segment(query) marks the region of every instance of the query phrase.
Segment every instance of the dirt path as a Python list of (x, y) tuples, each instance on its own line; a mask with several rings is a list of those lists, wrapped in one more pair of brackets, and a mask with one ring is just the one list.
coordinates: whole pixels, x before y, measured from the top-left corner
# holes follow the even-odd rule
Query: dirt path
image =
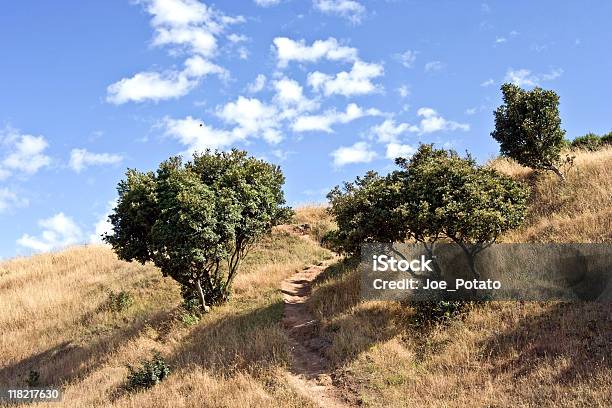
[(347, 403), (342, 400), (337, 389), (333, 385), (328, 369), (328, 363), (321, 350), (327, 345), (325, 340), (319, 337), (316, 322), (310, 313), (305, 303), (310, 294), (312, 281), (324, 270), (327, 264), (309, 267), (293, 275), (282, 282), (281, 289), (283, 293), (284, 305), (284, 311), (283, 324), (289, 336), (293, 360), (288, 379), (291, 386), (308, 399), (312, 400), (322, 407), (350, 407)]

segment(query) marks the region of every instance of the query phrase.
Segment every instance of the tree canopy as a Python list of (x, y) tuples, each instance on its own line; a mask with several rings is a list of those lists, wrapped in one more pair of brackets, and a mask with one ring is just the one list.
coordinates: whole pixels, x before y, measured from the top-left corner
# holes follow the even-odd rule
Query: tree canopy
[(183, 163), (181, 157), (173, 157), (161, 163), (157, 171), (145, 173), (130, 169), (118, 186), (118, 204), (109, 218), (114, 230), (103, 239), (110, 244), (121, 259), (144, 263), (150, 261), (159, 267), (164, 276), (170, 276), (182, 285), (184, 297), (198, 297), (204, 311), (211, 305), (225, 301), (231, 292), (231, 287), (240, 263), (254, 242), (274, 226), (290, 218), (291, 210), (283, 206), (285, 202), (282, 188), (284, 177), (279, 167), (248, 156), (244, 151), (233, 150), (229, 152), (208, 152), (193, 155), (193, 160)]

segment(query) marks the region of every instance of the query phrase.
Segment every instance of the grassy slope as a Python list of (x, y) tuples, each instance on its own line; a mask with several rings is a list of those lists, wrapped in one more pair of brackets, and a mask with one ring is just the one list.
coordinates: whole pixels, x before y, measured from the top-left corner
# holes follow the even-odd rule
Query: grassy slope
[[(203, 407), (278, 406), (309, 406), (286, 385), (283, 376), (289, 357), (288, 343), (279, 323), (282, 316), (282, 301), (278, 288), (281, 280), (302, 267), (331, 255), (310, 241), (278, 231), (251, 252), (235, 282), (235, 295), (230, 303), (217, 308), (197, 325), (187, 326), (181, 321), (180, 298), (177, 286), (169, 279), (164, 279), (155, 267), (121, 262), (106, 247), (77, 247), (61, 252), (0, 263), (0, 385), (22, 386), (30, 370), (39, 370), (42, 384), (63, 384), (66, 388), (63, 407), (181, 407), (193, 406), (194, 400)], [(120, 388), (128, 372), (126, 366), (150, 357), (153, 350), (159, 350), (172, 367), (173, 373), (166, 381), (146, 392), (127, 394)], [(125, 312), (114, 313), (104, 309), (110, 290), (129, 290), (135, 297), (135, 304)]]
[[(335, 365), (337, 383), (345, 388), (347, 397), (366, 406), (464, 407), (569, 406), (594, 407), (612, 406), (612, 304), (578, 304), (495, 302), (473, 310), (462, 320), (458, 320), (447, 327), (417, 328), (409, 326), (411, 310), (390, 302), (360, 302), (358, 273), (354, 264), (344, 262), (329, 268), (319, 281), (311, 299), (310, 307), (322, 324), (322, 332), (333, 344), (326, 352)], [(612, 148), (598, 153), (578, 153), (575, 168), (569, 175), (566, 185), (562, 186), (550, 175), (536, 175), (512, 162), (497, 160), (489, 164), (513, 176), (530, 182), (534, 188), (528, 221), (524, 227), (505, 236), (505, 242), (612, 242)]]

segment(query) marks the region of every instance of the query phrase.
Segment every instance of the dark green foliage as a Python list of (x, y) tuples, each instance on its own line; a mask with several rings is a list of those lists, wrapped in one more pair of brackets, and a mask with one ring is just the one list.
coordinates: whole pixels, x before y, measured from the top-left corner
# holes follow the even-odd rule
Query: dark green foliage
[(357, 177), (353, 183), (345, 183), (343, 188), (335, 187), (327, 196), (330, 203), (329, 212), (335, 219), (338, 229), (329, 232), (324, 236), (323, 244), (339, 253), (355, 255), (360, 254), (360, 245), (365, 242), (389, 242), (402, 241), (406, 235), (402, 227), (395, 218), (395, 210), (397, 206), (398, 192), (396, 186), (388, 182), (387, 178), (381, 177), (375, 172), (369, 172), (363, 177)]
[(476, 254), (493, 243), (504, 232), (519, 226), (525, 218), (529, 190), (525, 186), (509, 177), (489, 168), (478, 166), (470, 156), (464, 158), (460, 157), (454, 152), (441, 149), (434, 149), (432, 145), (421, 145), (411, 160), (398, 159), (397, 163), (405, 169), (394, 176), (401, 185), (401, 203), (397, 210), (402, 223), (417, 241), (430, 244), (431, 251), (436, 240), (440, 237), (448, 238), (460, 246), (468, 256), (473, 273), (478, 277), (473, 264)]
[(170, 368), (160, 354), (156, 353), (152, 359), (142, 363), (141, 367), (137, 369), (131, 366), (128, 366), (129, 373), (128, 375), (126, 387), (129, 390), (137, 390), (150, 388), (162, 381), (170, 374)]
[(218, 304), (228, 299), (240, 263), (254, 242), (274, 226), (288, 220), (292, 211), (285, 207), (282, 189), (284, 177), (279, 167), (248, 156), (246, 152), (234, 150), (230, 152), (208, 152), (194, 155), (192, 160), (184, 164), (179, 156), (171, 158), (161, 164), (156, 173), (128, 170), (126, 179), (118, 184), (119, 201), (110, 218), (114, 232), (103, 239), (110, 244), (121, 259), (143, 263), (151, 261), (160, 268), (163, 275), (171, 277), (181, 284), (185, 300), (197, 296), (203, 310), (208, 310), (208, 305)]
[(27, 377), (25, 381), (28, 387), (34, 388), (39, 386), (40, 384), (40, 375), (38, 371), (34, 370), (30, 370)]
[(121, 312), (126, 310), (134, 303), (134, 299), (130, 292), (122, 290), (118, 292), (110, 291), (107, 304), (108, 309), (114, 312)]
[(503, 95), (503, 104), (494, 112), (495, 118), (495, 130), (491, 133), (492, 137), (500, 143), (500, 150), (502, 154), (511, 158), (523, 165), (536, 169), (552, 171), (563, 180), (565, 178), (559, 169), (563, 162), (561, 158), (561, 149), (563, 148), (565, 131), (561, 127), (561, 121), (558, 108), (559, 102), (559, 97), (555, 92), (537, 87), (530, 91), (526, 91), (513, 84), (504, 84), (501, 88)]
[(472, 303), (473, 302), (459, 301), (429, 301), (427, 302), (415, 302), (411, 304), (414, 311), (414, 323), (418, 326), (425, 326), (438, 323), (447, 323), (452, 319), (461, 315), (467, 311)]
[(608, 134), (602, 135), (600, 139), (602, 146), (612, 146), (612, 132), (609, 132)]
[(582, 149), (592, 151), (596, 151), (601, 147), (602, 143), (601, 138), (597, 135), (593, 133), (588, 133), (588, 134), (575, 138), (571, 143), (571, 148)]

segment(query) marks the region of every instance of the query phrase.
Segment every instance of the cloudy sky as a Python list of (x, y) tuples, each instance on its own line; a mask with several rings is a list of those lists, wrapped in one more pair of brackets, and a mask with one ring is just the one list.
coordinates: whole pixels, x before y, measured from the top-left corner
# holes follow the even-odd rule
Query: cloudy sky
[(0, 258), (56, 249), (81, 242), (95, 242), (107, 226), (104, 220), (116, 196), (115, 188), (127, 167), (148, 170), (170, 156), (208, 148), (225, 149), (237, 147), (282, 166), (287, 178), (285, 193), (290, 204), (322, 202), (328, 189), (369, 169), (390, 171), (393, 157), (411, 154), (421, 141), (471, 152), (482, 162), (496, 154), (498, 148), (489, 135), (493, 125), (492, 112), (500, 102), (499, 86), (507, 80), (528, 88), (538, 85), (560, 93), (563, 124), (570, 138), (589, 132), (612, 131), (612, 31), (608, 29), (612, 8), (611, 1), (480, 1), (252, 0), (205, 2), (196, 0), (20, 1), (2, 4), (0, 22)]

